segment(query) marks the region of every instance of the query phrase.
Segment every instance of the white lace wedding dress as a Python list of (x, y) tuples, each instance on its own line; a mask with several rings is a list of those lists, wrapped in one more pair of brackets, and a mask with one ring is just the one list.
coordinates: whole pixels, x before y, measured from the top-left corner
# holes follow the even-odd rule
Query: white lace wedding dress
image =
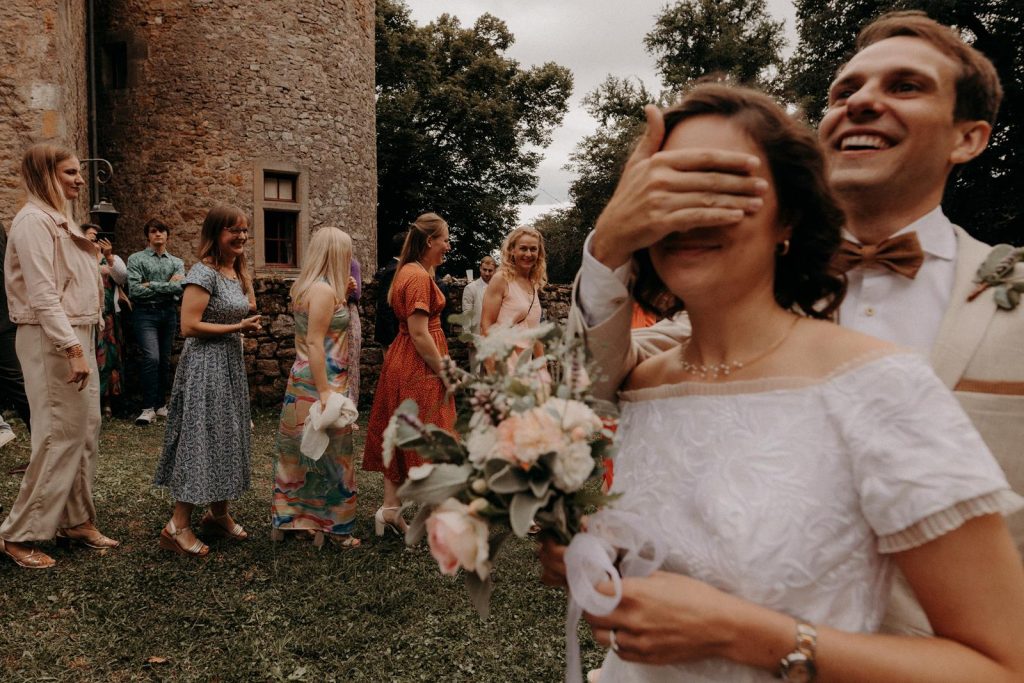
[[(875, 632), (886, 608), (894, 568), (887, 555), (923, 544), (981, 514), (1019, 510), (1023, 500), (1010, 491), (1001, 470), (949, 391), (939, 382), (924, 359), (906, 352), (860, 359), (821, 379), (790, 378), (716, 384), (690, 382), (622, 393), (621, 443), (615, 466), (614, 490), (623, 494), (614, 507), (641, 512), (670, 550), (663, 569), (691, 576), (737, 596), (808, 621), (850, 631)], [(773, 681), (773, 673), (721, 660), (706, 660), (676, 667), (627, 664), (609, 652), (602, 675), (602, 683), (682, 681)]]

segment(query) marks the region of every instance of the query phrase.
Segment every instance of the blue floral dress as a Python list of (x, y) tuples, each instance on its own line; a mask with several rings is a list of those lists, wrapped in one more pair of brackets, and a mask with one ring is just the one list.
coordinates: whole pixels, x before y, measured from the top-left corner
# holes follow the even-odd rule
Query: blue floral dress
[[(250, 487), (251, 425), (249, 394), (240, 335), (233, 333), (214, 337), (189, 337), (186, 341), (177, 366), (168, 413), (163, 453), (156, 470), (155, 484), (169, 489), (174, 500), (198, 505), (239, 498)], [(203, 322), (219, 324), (236, 324), (248, 315), (249, 301), (239, 282), (200, 262), (193, 265), (183, 283), (183, 287), (198, 286), (210, 293), (210, 299), (202, 317)]]

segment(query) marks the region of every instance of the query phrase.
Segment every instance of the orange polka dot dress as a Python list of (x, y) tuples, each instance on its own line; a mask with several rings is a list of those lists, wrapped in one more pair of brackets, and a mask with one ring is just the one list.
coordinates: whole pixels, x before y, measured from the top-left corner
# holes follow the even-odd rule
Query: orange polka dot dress
[(392, 307), (399, 322), (399, 334), (387, 350), (375, 393), (368, 424), (366, 441), (362, 462), (362, 470), (382, 472), (386, 478), (397, 484), (404, 482), (410, 468), (422, 464), (422, 459), (413, 451), (397, 449), (389, 467), (385, 467), (382, 458), (382, 445), (383, 433), (395, 409), (406, 399), (414, 399), (418, 405), (420, 419), (425, 423), (432, 423), (453, 433), (456, 418), (454, 400), (445, 396), (445, 388), (439, 376), (430, 369), (416, 350), (408, 330), (408, 319), (416, 310), (429, 314), (428, 330), (441, 355), (448, 355), (447, 341), (441, 326), (441, 315), (447, 301), (433, 279), (418, 263), (410, 263), (402, 267), (395, 275), (392, 294)]

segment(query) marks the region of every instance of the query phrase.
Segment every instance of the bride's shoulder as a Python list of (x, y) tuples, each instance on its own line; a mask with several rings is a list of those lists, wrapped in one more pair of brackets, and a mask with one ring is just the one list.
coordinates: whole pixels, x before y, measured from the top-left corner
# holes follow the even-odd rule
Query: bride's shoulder
[(813, 376), (828, 376), (859, 362), (901, 353), (906, 349), (892, 343), (826, 321), (807, 319), (792, 339), (789, 351), (793, 357), (798, 358), (805, 367), (806, 374)]
[(647, 358), (637, 365), (626, 378), (622, 386), (623, 390), (634, 390), (650, 388), (668, 383), (679, 373), (679, 359), (681, 355), (681, 347), (676, 346)]

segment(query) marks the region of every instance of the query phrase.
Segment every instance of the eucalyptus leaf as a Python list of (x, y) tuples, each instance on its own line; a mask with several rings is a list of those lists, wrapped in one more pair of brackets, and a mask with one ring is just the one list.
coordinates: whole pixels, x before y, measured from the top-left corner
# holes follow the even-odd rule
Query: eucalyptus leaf
[(412, 399), (405, 399), (395, 411), (395, 414), (407, 415), (416, 418), (418, 421), (419, 410), (417, 402)]
[[(994, 298), (996, 305), (1001, 309), (1010, 310), (1014, 309), (1019, 302), (1020, 293), (1003, 285), (994, 288)], [(1016, 296), (1016, 301), (1013, 300), (1012, 296)]]
[(488, 478), (488, 486), (490, 490), (498, 494), (507, 494), (518, 493), (529, 489), (529, 478), (527, 474), (520, 469), (509, 464), (506, 464), (503, 469), (496, 474)]
[(567, 400), (572, 397), (572, 393), (568, 386), (560, 385), (556, 391), (556, 396), (561, 399)]
[(481, 579), (475, 572), (465, 571), (464, 574), (466, 586), (472, 603), (482, 620), (486, 620), (489, 615), (489, 609), (490, 601), (494, 588), (494, 582), (490, 575), (487, 579)]
[[(1003, 244), (999, 244), (994, 246), (986, 258), (977, 270), (976, 282), (986, 282), (990, 284), (998, 283), (1002, 277), (1006, 275), (1006, 262), (1008, 258), (1014, 256), (1014, 249), (1011, 245)], [(1010, 260), (1009, 268), (1012, 270), (1014, 261)]]
[(430, 515), (436, 507), (432, 505), (421, 505), (413, 519), (409, 524), (408, 528), (405, 535), (405, 542), (407, 546), (412, 546), (417, 544), (422, 540), (426, 533), (426, 522)]
[(469, 477), (473, 474), (473, 466), (467, 465), (440, 464), (435, 466), (433, 470), (425, 479), (417, 480), (407, 479), (398, 491), (400, 498), (407, 498), (421, 504), (436, 505), (463, 492), (467, 486)]
[(449, 315), (447, 320), (451, 324), (455, 324), (465, 328), (471, 327), (474, 319), (474, 313), (471, 311), (466, 311), (462, 313), (454, 314)]
[(529, 487), (534, 496), (540, 497), (547, 493), (552, 481), (552, 475), (548, 473), (543, 475), (531, 477), (529, 481)]
[(488, 557), (492, 564), (496, 558), (505, 541), (507, 540), (511, 533), (507, 531), (502, 531), (489, 538), (489, 546)]
[(544, 496), (538, 498), (529, 493), (518, 493), (513, 497), (509, 512), (510, 524), (514, 533), (521, 538), (526, 536), (532, 524), (536, 512), (548, 504), (554, 492), (549, 490)]

